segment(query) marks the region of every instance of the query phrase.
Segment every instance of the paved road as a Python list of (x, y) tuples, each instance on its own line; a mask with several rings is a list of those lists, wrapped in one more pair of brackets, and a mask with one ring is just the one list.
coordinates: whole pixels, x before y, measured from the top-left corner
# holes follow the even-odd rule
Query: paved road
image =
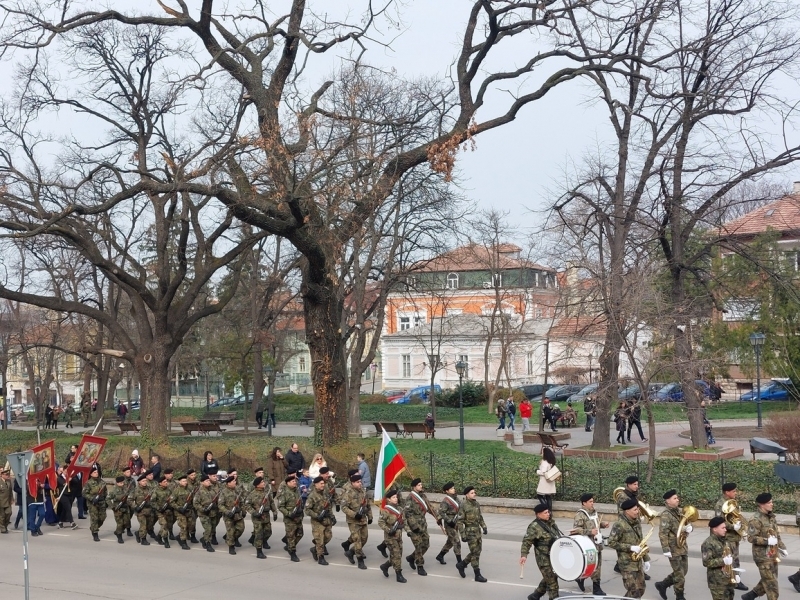
[[(490, 581), (484, 585), (473, 582), (470, 570), (463, 581), (455, 571), (451, 553), (445, 567), (433, 560), (444, 538), (431, 522), (432, 542), (425, 566), (430, 575), (424, 578), (404, 569), (409, 583), (402, 585), (383, 577), (377, 566), (383, 561), (375, 547), (381, 535), (373, 525), (367, 549), (368, 571), (360, 571), (346, 560), (339, 545), (348, 535), (343, 523), (335, 527), (328, 567), (317, 566), (310, 557), (310, 526), (306, 522), (306, 535), (299, 546), (300, 563), (292, 563), (280, 548), (282, 522), (274, 523), (273, 543), (267, 560), (257, 560), (251, 546), (242, 547), (236, 556), (230, 556), (221, 544), (213, 555), (193, 544), (190, 552), (173, 545), (168, 551), (155, 543), (144, 548), (126, 538), (124, 546), (114, 539), (111, 513), (101, 533), (101, 543), (92, 542), (85, 520), (77, 531), (44, 527), (45, 536), (30, 539), (30, 566), (31, 598), (35, 600), (102, 598), (125, 600), (160, 599), (217, 600), (221, 598), (288, 597), (323, 597), (327, 600), (350, 600), (354, 598), (444, 598), (464, 595), (479, 600), (524, 600), (539, 581), (539, 574), (532, 559), (526, 567), (524, 580), (519, 580), (519, 544), (530, 519), (521, 516), (485, 514), (489, 532), (483, 543), (482, 572)], [(23, 598), (22, 537), (18, 530), (0, 537), (0, 598)], [(692, 600), (710, 599), (698, 550), (708, 531), (699, 529), (690, 536), (690, 568), (686, 596)], [(785, 577), (794, 572), (800, 558), (800, 539), (786, 536), (790, 554), (780, 566), (780, 590), (785, 599), (796, 594)], [(607, 593), (622, 594), (624, 590), (619, 576), (612, 571), (613, 551), (605, 551), (602, 586)], [(654, 550), (652, 574), (645, 597), (651, 600), (659, 599), (652, 583), (668, 575), (668, 561)], [(743, 546), (744, 583), (754, 585), (758, 574), (749, 558), (749, 547)], [(575, 582), (562, 582), (562, 595), (578, 592)], [(569, 529), (570, 521), (558, 521), (563, 532)], [(649, 545), (658, 547), (656, 531)], [(249, 534), (250, 523), (248, 519), (243, 543)], [(221, 524), (217, 536), (221, 541), (224, 530)], [(407, 554), (410, 546), (407, 538), (403, 539)]]

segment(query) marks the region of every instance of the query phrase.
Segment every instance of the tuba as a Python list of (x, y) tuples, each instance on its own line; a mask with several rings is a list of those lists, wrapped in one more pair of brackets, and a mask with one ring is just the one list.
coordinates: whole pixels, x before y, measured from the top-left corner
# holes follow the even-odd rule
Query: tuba
[[(778, 556), (778, 545), (768, 545), (767, 549), (766, 556), (774, 561), (776, 564), (782, 562)], [(777, 533), (774, 529), (770, 528), (767, 531), (767, 537), (777, 537)]]
[(743, 538), (747, 538), (747, 529), (748, 523), (743, 517), (738, 502), (734, 499), (727, 499), (722, 505), (721, 512), (727, 523), (732, 526), (739, 522), (741, 527), (737, 533)]
[(696, 508), (692, 506), (686, 506), (683, 511), (683, 515), (679, 523), (677, 541), (678, 548), (685, 548), (688, 535), (684, 530), (686, 525), (697, 520), (699, 516), (699, 514)]

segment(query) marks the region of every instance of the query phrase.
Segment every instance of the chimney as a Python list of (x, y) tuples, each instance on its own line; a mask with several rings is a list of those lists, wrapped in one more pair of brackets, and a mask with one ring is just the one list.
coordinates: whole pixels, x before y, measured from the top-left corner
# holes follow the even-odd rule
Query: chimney
[(800, 195), (800, 181), (797, 181), (793, 182), (793, 194), (796, 195)]

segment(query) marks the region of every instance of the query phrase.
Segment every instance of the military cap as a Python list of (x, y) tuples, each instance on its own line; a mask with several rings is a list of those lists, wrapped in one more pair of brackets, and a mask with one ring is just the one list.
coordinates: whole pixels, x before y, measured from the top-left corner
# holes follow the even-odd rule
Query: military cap
[(262, 477), (255, 477), (252, 483), (253, 483), (253, 487), (257, 487), (259, 485), (264, 482), (264, 478)]
[(448, 481), (448, 482), (444, 484), (442, 489), (445, 494), (449, 490), (454, 488), (455, 486), (454, 482), (450, 481)]
[(174, 469), (172, 468), (166, 468), (163, 470), (163, 474), (174, 474)]
[(638, 504), (634, 499), (628, 498), (628, 499), (624, 501), (621, 505), (622, 510), (629, 510), (637, 506)]
[(386, 494), (385, 498), (388, 499), (394, 497), (398, 495), (398, 490), (394, 488), (392, 488), (386, 492)]
[(581, 503), (584, 503), (594, 498), (594, 495), (590, 493), (584, 493), (579, 498)]
[(349, 469), (348, 472), (348, 477), (352, 476), (354, 474), (358, 473), (358, 469)]
[(724, 523), (725, 523), (725, 521), (724, 517), (720, 516), (716, 516), (709, 520), (709, 528), (713, 529), (714, 528)]
[(256, 474), (264, 471), (264, 467), (259, 467), (261, 466), (254, 468), (254, 474)]
[(324, 481), (324, 478), (320, 477), (322, 476), (318, 476), (313, 479), (313, 483), (316, 484)]
[(361, 481), (362, 477), (360, 474), (356, 473), (352, 475), (349, 478), (351, 482), (354, 482)]
[(233, 482), (235, 483), (236, 481), (236, 477), (231, 475), (227, 477), (224, 482), (226, 484)]
[(769, 493), (765, 492), (760, 494), (756, 497), (756, 503), (759, 504), (764, 504), (769, 503), (772, 499), (772, 495)]
[(178, 482), (179, 481), (186, 479), (187, 479), (188, 475), (187, 474), (183, 474), (177, 477)]
[(189, 469), (186, 473), (187, 477), (190, 475), (197, 473), (195, 472), (197, 471), (193, 469)]
[(542, 513), (542, 512), (550, 510), (548, 506), (543, 503), (541, 503), (534, 507), (534, 511), (537, 515)]
[(91, 466), (90, 471), (90, 473), (96, 471), (100, 472), (99, 471), (99, 465), (96, 463), (95, 463)]
[(126, 466), (123, 467), (122, 470), (123, 473), (127, 471), (131, 471), (131, 467), (126, 465)]
[(421, 483), (423, 481), (419, 478), (416, 478), (411, 481), (411, 487), (414, 487)]
[(637, 483), (639, 480), (638, 476), (632, 475), (625, 479), (625, 484), (628, 485), (635, 483)]
[(463, 491), (463, 495), (467, 495), (470, 492), (474, 490), (475, 490), (474, 486), (466, 486)]
[(209, 475), (204, 473), (200, 476), (200, 481), (203, 482), (209, 480)]
[(722, 487), (722, 492), (727, 492), (732, 491), (737, 489), (737, 484), (734, 482), (726, 482)]
[(324, 474), (329, 473), (330, 469), (326, 466), (324, 466), (319, 469), (319, 474)]
[(125, 481), (126, 478), (124, 476), (120, 475), (115, 478), (116, 483), (120, 483)]
[(663, 494), (663, 499), (667, 500), (677, 495), (677, 491), (674, 489), (670, 489)]
[(216, 474), (218, 473), (218, 469), (215, 467), (211, 467), (213, 468), (209, 468), (207, 472), (209, 475), (212, 474)]
[(286, 476), (284, 481), (287, 483), (291, 481), (296, 479), (296, 475), (294, 474), (290, 474)]

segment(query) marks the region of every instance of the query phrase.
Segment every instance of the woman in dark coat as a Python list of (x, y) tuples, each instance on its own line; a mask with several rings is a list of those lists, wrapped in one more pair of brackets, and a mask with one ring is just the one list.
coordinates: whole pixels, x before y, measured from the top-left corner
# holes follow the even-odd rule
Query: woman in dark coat
[(216, 460), (215, 460), (211, 451), (206, 451), (204, 453), (200, 471), (201, 474), (208, 474), (215, 473), (219, 470), (219, 466)]
[(284, 457), (280, 447), (274, 447), (270, 455), (268, 466), (268, 471), (269, 479), (273, 489), (273, 492), (276, 493), (279, 485), (285, 478), (287, 474), (287, 470)]

